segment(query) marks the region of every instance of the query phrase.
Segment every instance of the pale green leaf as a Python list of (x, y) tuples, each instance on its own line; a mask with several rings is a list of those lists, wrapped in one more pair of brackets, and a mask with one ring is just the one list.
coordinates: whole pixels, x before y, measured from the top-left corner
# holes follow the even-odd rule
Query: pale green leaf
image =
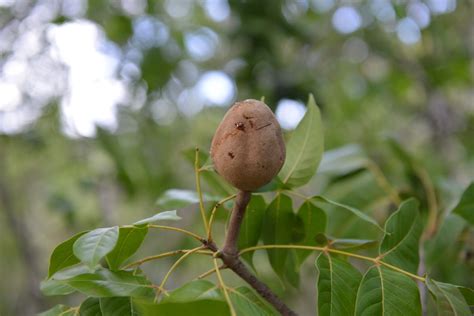
[(181, 220), (181, 217), (178, 216), (176, 210), (172, 210), (170, 211), (166, 211), (155, 214), (154, 216), (143, 219), (134, 223), (134, 225), (140, 225), (149, 224), (158, 221), (169, 220), (174, 221)]
[(324, 144), (324, 138), (320, 112), (316, 104), (312, 95), (310, 95), (307, 106), (307, 110), (305, 115), (292, 134), (286, 146), (287, 150), (286, 159), (283, 167), (278, 176), (283, 185), (290, 187), (298, 187), (308, 183), (315, 173), (321, 160)]
[(50, 309), (40, 313), (36, 315), (38, 316), (73, 316), (77, 315), (76, 310), (76, 309), (60, 304), (61, 305), (57, 305)]
[(378, 224), (376, 220), (361, 211), (356, 208), (343, 204), (334, 201), (327, 198), (323, 196), (315, 196), (311, 198), (311, 199), (316, 202), (321, 202), (330, 204), (346, 210), (350, 212), (356, 216), (360, 219), (373, 225), (380, 229), (382, 231), (384, 231), (382, 227)]
[(229, 295), (234, 308), (238, 316), (276, 316), (280, 314), (271, 307), (261, 298), (250, 289), (246, 287), (240, 287), (236, 289), (229, 289)]
[(316, 264), (319, 273), (317, 285), (318, 291), (318, 311), (320, 316), (331, 315), (329, 316), (340, 315), (354, 315), (357, 292), (362, 277), (359, 271), (346, 261), (334, 256), (321, 253), (318, 257)]
[(83, 235), (76, 240), (73, 245), (73, 251), (75, 256), (92, 268), (96, 266), (103, 257), (113, 250), (118, 239), (118, 234), (119, 230), (117, 226), (113, 227), (96, 229)]
[[(193, 204), (199, 203), (199, 197), (196, 191), (177, 189), (171, 189), (166, 191), (161, 195), (160, 195), (156, 201), (156, 205), (162, 209), (178, 209), (186, 207)], [(223, 198), (219, 196), (215, 196), (203, 193), (202, 197), (204, 202), (218, 201)]]
[(318, 169), (318, 173), (322, 174), (326, 174), (332, 176), (342, 176), (360, 169), (365, 167), (367, 164), (367, 157), (362, 148), (358, 145), (354, 144), (344, 146), (324, 152), (320, 165)]

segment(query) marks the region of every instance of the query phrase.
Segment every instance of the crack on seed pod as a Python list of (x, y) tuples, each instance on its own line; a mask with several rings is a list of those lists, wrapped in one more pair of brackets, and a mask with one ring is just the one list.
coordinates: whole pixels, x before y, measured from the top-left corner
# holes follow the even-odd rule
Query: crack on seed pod
[(238, 122), (234, 124), (236, 125), (235, 126), (237, 129), (245, 132), (245, 126), (243, 122)]
[(232, 159), (234, 159), (235, 155), (234, 156), (233, 152), (228, 152), (228, 156)]
[(259, 130), (269, 126), (273, 124), (270, 122), (271, 123), (267, 123), (266, 125), (256, 128), (256, 130)]

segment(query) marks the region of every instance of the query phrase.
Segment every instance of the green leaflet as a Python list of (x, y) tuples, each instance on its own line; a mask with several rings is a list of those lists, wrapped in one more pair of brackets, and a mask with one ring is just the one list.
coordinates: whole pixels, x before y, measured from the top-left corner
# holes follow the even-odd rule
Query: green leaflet
[(448, 316), (468, 316), (472, 315), (470, 311), (469, 307), (467, 303), (459, 289), (454, 285), (440, 282), (427, 278), (426, 284), (431, 293), (434, 297), (437, 304), (437, 308), (439, 315)]
[(63, 242), (56, 247), (51, 255), (50, 260), (48, 272), (48, 278), (52, 276), (55, 273), (63, 269), (78, 263), (81, 261), (73, 254), (73, 246), (76, 240), (87, 232), (82, 232), (77, 234), (69, 239)]
[(141, 227), (134, 226), (130, 227), (120, 227), (118, 240), (114, 248), (106, 257), (110, 270), (118, 270), (124, 261), (126, 260), (131, 256), (138, 250), (142, 243), (148, 232), (148, 227)]
[(324, 143), (324, 138), (320, 112), (315, 102), (314, 97), (310, 94), (307, 106), (307, 110), (305, 115), (292, 134), (290, 139), (286, 145), (287, 151), (285, 163), (282, 168), (278, 176), (284, 186), (291, 187), (298, 187), (308, 183), (315, 173), (322, 158)]
[(73, 247), (74, 255), (91, 268), (94, 268), (104, 256), (108, 254), (114, 248), (118, 238), (119, 229), (116, 225), (115, 227), (103, 228), (96, 229), (85, 234), (80, 237), (74, 242)]
[(416, 274), (419, 262), (418, 247), (419, 249), (419, 240), (422, 233), (422, 226), (418, 210), (418, 202), (414, 199), (409, 199), (402, 203), (397, 211), (390, 216), (386, 222), (385, 227), (386, 232), (382, 241), (379, 251), (382, 256), (384, 261), (401, 268), (409, 272)]
[(346, 261), (330, 254), (321, 253), (318, 257), (316, 262), (316, 266), (319, 272), (317, 284), (318, 292), (318, 314), (321, 316), (350, 315), (354, 314), (357, 291), (362, 277), (359, 271)]
[[(247, 207), (243, 221), (241, 227), (238, 240), (238, 248), (243, 249), (257, 245), (261, 235), (262, 225), (263, 220), (265, 214), (266, 204), (262, 196), (257, 195), (253, 195), (249, 204)], [(242, 257), (245, 261), (251, 265), (253, 265), (252, 261), (253, 257), (253, 252), (249, 252), (242, 255)]]
[(474, 183), (471, 183), (466, 189), (462, 195), (460, 200), (459, 202), (452, 212), (459, 215), (465, 219), (471, 226), (474, 225)]
[[(308, 200), (303, 203), (298, 210), (297, 215), (301, 221), (302, 226), (303, 230), (303, 239), (297, 242), (298, 245), (317, 246), (318, 244), (316, 236), (321, 233), (325, 233), (327, 217), (325, 212), (321, 209)], [(312, 252), (311, 250), (297, 250), (296, 253), (298, 260), (298, 268), (304, 261)]]

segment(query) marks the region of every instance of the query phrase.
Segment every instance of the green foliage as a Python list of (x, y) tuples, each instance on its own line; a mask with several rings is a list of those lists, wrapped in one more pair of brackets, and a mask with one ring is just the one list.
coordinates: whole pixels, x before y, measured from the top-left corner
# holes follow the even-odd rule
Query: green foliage
[(465, 219), (470, 225), (474, 225), (474, 183), (471, 183), (461, 196), (461, 199), (457, 205), (452, 212), (459, 215)]
[[(312, 179), (321, 159), (322, 139), (319, 111), (310, 96), (309, 108), (300, 124), (293, 133), (288, 148), (289, 165), (282, 170), (280, 186), (268, 187), (264, 193), (253, 194), (244, 216), (238, 241), (241, 256), (258, 274), (263, 273), (261, 265), (254, 262), (253, 250), (265, 250), (270, 265), (284, 286), (290, 285), (297, 289), (300, 285), (300, 267), (314, 252), (318, 254), (313, 268), (317, 273), (317, 310), (319, 315), (391, 315), (414, 316), (423, 314), (418, 283), (426, 286), (437, 304), (427, 308), (437, 309), (439, 315), (470, 315), (470, 307), (474, 302), (473, 289), (434, 280), (426, 276), (417, 274), (420, 261), (420, 246), (426, 250), (425, 264), (435, 268), (437, 256), (458, 243), (459, 237), (465, 229), (465, 220), (470, 221), (472, 184), (465, 192), (451, 214), (441, 223), (438, 231), (432, 240), (420, 243), (426, 226), (417, 200), (410, 198), (402, 201), (391, 215), (370, 214), (362, 204), (351, 206), (320, 195), (306, 196), (301, 192), (290, 189), (306, 184)], [(206, 160), (207, 156), (193, 150), (196, 155), (193, 165), (212, 193), (204, 194), (197, 185), (197, 191), (171, 189), (164, 192), (155, 202), (161, 209), (171, 209), (128, 225), (101, 228), (78, 234), (57, 246), (51, 255), (48, 278), (41, 283), (41, 290), (46, 295), (68, 295), (77, 292), (87, 296), (78, 307), (57, 306), (41, 315), (133, 315), (278, 315), (277, 311), (248, 286), (229, 286), (225, 273), (219, 272), (217, 282), (201, 279), (217, 272), (216, 268), (170, 291), (166, 290), (166, 282), (174, 270), (183, 260), (198, 254), (217, 260), (221, 254), (209, 247), (209, 243), (221, 244), (222, 236), (216, 236), (214, 227), (209, 223), (208, 239), (184, 228), (152, 224), (157, 221), (179, 221), (176, 209), (191, 209), (197, 212), (205, 202), (213, 202), (214, 208), (210, 216), (216, 222), (217, 214), (235, 195), (219, 186), (221, 180), (210, 165), (203, 166), (200, 162)], [(145, 238), (151, 228), (160, 228), (182, 233), (202, 243), (201, 247), (190, 249), (178, 249), (144, 258), (124, 266), (144, 244)], [(322, 163), (323, 173), (315, 177), (351, 177), (367, 167), (368, 158), (356, 148), (333, 151)], [(346, 220), (360, 222), (375, 231), (375, 238), (360, 239), (347, 236), (331, 236), (327, 223), (336, 218), (333, 214), (345, 214)], [(183, 254), (168, 271), (159, 286), (145, 276), (140, 268), (143, 263), (179, 254)], [(347, 163), (343, 157), (354, 156), (361, 157), (358, 163)], [(393, 200), (393, 191), (386, 190), (384, 195)], [(344, 179), (336, 179), (332, 185), (339, 185)], [(307, 136), (316, 141), (306, 141)], [(344, 166), (338, 171), (338, 165)]]

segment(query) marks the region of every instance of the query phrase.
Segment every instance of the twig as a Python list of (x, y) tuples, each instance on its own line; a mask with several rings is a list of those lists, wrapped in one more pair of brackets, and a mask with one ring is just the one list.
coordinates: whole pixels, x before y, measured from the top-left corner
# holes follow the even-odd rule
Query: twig
[(227, 291), (227, 288), (220, 273), (216, 258), (214, 258), (213, 261), (215, 268), (216, 274), (219, 282), (221, 286), (226, 300), (229, 306), (230, 312), (231, 312), (231, 316), (236, 316), (236, 313), (231, 300)]
[(235, 198), (236, 197), (236, 193), (232, 195), (227, 197), (216, 203), (211, 212), (209, 223), (208, 229), (209, 227), (209, 229), (207, 233), (207, 237), (208, 241), (212, 241), (212, 228), (215, 216), (216, 213), (218, 208), (226, 202)]
[(201, 186), (200, 177), (199, 155), (199, 148), (196, 147), (195, 152), (195, 166), (194, 164), (195, 169), (195, 173), (196, 189), (198, 193), (199, 201), (199, 207), (205, 230), (207, 233), (209, 230), (209, 225), (206, 216), (203, 202)]
[[(216, 268), (213, 268), (203, 273), (196, 278), (197, 279), (202, 279), (207, 277), (211, 275), (216, 272)], [(217, 268), (220, 270), (222, 270), (228, 268), (224, 265), (222, 265)]]
[[(174, 231), (180, 232), (192, 237), (202, 243), (204, 240), (204, 238), (194, 233), (187, 230), (176, 227), (160, 225), (149, 224), (148, 227), (151, 228), (155, 228)], [(124, 226), (122, 227), (126, 227), (128, 226)]]
[(251, 198), (251, 192), (239, 191), (237, 195), (229, 224), (224, 246), (222, 251), (219, 250), (213, 241), (208, 241), (204, 243), (207, 248), (216, 253), (216, 256), (221, 258), (224, 264), (245, 281), (253, 288), (278, 311), (284, 316), (296, 316), (297, 314), (290, 309), (269, 287), (253, 275), (239, 258), (239, 254), (237, 244), (240, 228), (245, 212), (245, 210)]
[[(131, 263), (125, 266), (124, 269), (128, 269), (134, 267), (134, 266), (138, 266), (146, 262), (163, 258), (180, 254), (184, 254), (189, 252), (193, 250), (191, 249), (178, 249), (180, 250), (176, 250), (163, 253), (146, 257), (137, 261)], [(208, 255), (212, 255), (212, 252), (210, 252), (206, 250), (200, 250), (195, 252), (195, 253)]]

